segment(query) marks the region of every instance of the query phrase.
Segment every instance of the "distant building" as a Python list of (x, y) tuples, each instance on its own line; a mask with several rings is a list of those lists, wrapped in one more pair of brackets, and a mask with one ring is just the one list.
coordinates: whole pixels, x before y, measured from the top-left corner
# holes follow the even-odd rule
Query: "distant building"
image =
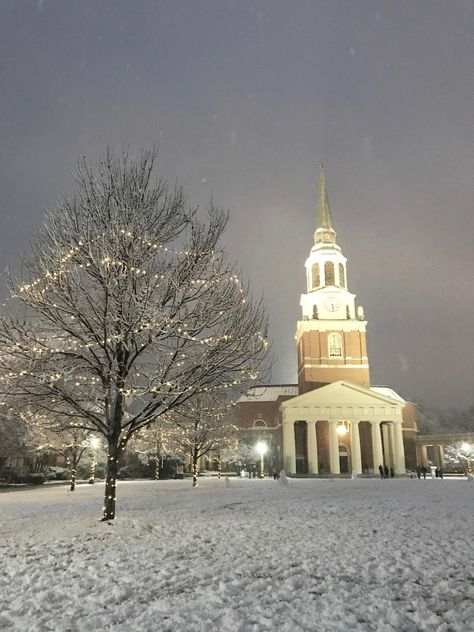
[(296, 324), (296, 341), (298, 364), (298, 384), (258, 386), (238, 401), (239, 425), (246, 437), (268, 437), (279, 446), (280, 466), (293, 475), (378, 474), (380, 464), (398, 475), (416, 467), (416, 442), (418, 411), (414, 405), (406, 401), (390, 387), (371, 386), (366, 338), (367, 323), (363, 308), (356, 304), (356, 296), (348, 290), (347, 260), (336, 240), (327, 193), (324, 168), (321, 164), (317, 220), (313, 246), (305, 263), (307, 291), (301, 297), (302, 319)]
[(428, 467), (432, 465), (447, 471), (453, 470), (453, 465), (446, 462), (445, 453), (445, 448), (453, 446), (460, 446), (463, 444), (469, 446), (474, 446), (474, 432), (463, 432), (459, 433), (449, 433), (426, 435), (421, 435), (417, 437), (417, 449), (418, 463), (422, 466)]

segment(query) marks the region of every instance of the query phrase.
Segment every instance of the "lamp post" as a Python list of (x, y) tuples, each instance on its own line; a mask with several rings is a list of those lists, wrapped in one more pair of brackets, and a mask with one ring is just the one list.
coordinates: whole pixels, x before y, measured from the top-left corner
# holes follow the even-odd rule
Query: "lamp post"
[(92, 458), (90, 475), (89, 480), (89, 484), (95, 484), (95, 471), (97, 463), (97, 459), (96, 457), (98, 448), (100, 443), (100, 438), (93, 436), (89, 437), (89, 442), (91, 446), (92, 452)]
[(267, 445), (264, 441), (260, 441), (255, 445), (257, 453), (259, 453), (260, 457), (260, 467), (259, 478), (262, 479), (264, 478), (264, 456), (267, 451)]

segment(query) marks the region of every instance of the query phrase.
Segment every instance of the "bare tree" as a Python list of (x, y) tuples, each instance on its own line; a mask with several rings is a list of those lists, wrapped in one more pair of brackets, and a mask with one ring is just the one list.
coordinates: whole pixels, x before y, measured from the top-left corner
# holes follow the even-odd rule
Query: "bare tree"
[(140, 455), (147, 457), (148, 461), (153, 459), (155, 463), (155, 479), (160, 480), (160, 465), (165, 455), (169, 456), (176, 446), (171, 439), (171, 433), (168, 424), (164, 423), (164, 418), (160, 418), (159, 422), (153, 423), (138, 432), (133, 436), (128, 445), (128, 449)]
[(242, 435), (242, 430), (239, 433), (239, 440), (230, 446), (222, 455), (224, 460), (239, 470), (244, 469), (250, 472), (257, 472), (261, 458), (256, 448), (258, 443), (265, 443), (267, 450), (264, 458), (270, 472), (278, 472), (280, 463), (278, 446), (274, 438), (267, 433), (260, 433), (253, 436), (249, 433)]
[(27, 454), (28, 444), (28, 427), (23, 422), (4, 411), (4, 406), (0, 406), (0, 469), (4, 466), (9, 457), (23, 457)]
[(472, 465), (474, 461), (474, 445), (466, 441), (462, 441), (445, 447), (444, 455), (446, 463), (458, 471), (462, 471), (470, 478), (472, 478)]
[(243, 441), (239, 436), (236, 441), (223, 450), (221, 452), (221, 458), (227, 463), (229, 467), (233, 468), (236, 472), (240, 474), (242, 470), (249, 470), (256, 465), (256, 457), (255, 445), (252, 443)]
[(92, 435), (90, 431), (74, 427), (64, 428), (61, 426), (54, 428), (54, 425), (50, 431), (46, 430), (48, 441), (39, 447), (61, 456), (64, 458), (66, 465), (69, 470), (70, 482), (70, 491), (75, 491), (77, 476), (77, 468), (83, 456), (92, 451), (90, 439)]
[(43, 460), (37, 457), (41, 451), (41, 446), (45, 440), (44, 430), (36, 420), (32, 421), (26, 410), (15, 408), (9, 405), (8, 398), (4, 398), (0, 403), (0, 468), (3, 467), (8, 458), (17, 458), (21, 459), (35, 469), (40, 468)]
[(196, 395), (170, 415), (170, 421), (173, 431), (171, 438), (184, 453), (191, 456), (192, 468), (192, 486), (197, 487), (198, 465), (198, 460), (212, 451), (217, 453), (218, 469), (220, 473), (220, 452), (236, 442), (238, 429), (232, 422), (230, 411), (232, 403), (208, 393)]
[(266, 374), (268, 366), (267, 319), (261, 302), (254, 302), (219, 243), (227, 222), (227, 214), (211, 205), (206, 222), (199, 219), (196, 209), (190, 206), (181, 188), (170, 189), (164, 180), (154, 177), (157, 152), (153, 149), (132, 160), (127, 154), (117, 158), (109, 152), (95, 167), (84, 159), (78, 166), (76, 195), (61, 200), (55, 209), (49, 212), (30, 252), (23, 260), (24, 273), (11, 280), (11, 290), (21, 307), (20, 315), (5, 315), (0, 324), (0, 385), (7, 396), (41, 413), (64, 417), (65, 424), (102, 434), (108, 447), (108, 454), (103, 521), (115, 518), (117, 465), (121, 454), (133, 434), (200, 393), (245, 389)]

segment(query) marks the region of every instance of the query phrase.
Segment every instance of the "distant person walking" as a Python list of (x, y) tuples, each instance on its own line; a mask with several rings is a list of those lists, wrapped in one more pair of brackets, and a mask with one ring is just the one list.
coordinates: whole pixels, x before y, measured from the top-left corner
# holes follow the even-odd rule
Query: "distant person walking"
[(424, 479), (425, 480), (426, 480), (427, 468), (424, 466), (422, 466), (421, 469), (421, 473)]
[(384, 474), (386, 479), (390, 478), (389, 477), (389, 469), (388, 465), (385, 465), (384, 468)]
[(384, 469), (383, 465), (379, 465), (379, 468), (380, 478), (383, 479), (385, 478)]
[(416, 475), (419, 480), (421, 477), (421, 469), (420, 465), (417, 465), (416, 468)]

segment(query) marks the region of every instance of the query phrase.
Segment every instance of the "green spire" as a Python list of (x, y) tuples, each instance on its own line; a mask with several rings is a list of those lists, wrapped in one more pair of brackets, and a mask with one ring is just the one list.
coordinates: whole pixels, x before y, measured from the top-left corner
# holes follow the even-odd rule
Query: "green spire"
[(314, 237), (316, 243), (324, 242), (335, 243), (336, 234), (332, 225), (331, 212), (329, 204), (326, 186), (326, 177), (323, 163), (320, 163), (320, 170), (319, 195), (317, 209), (317, 222), (316, 231)]
[(326, 177), (323, 163), (320, 163), (320, 170), (319, 195), (317, 209), (317, 228), (332, 229), (331, 214), (328, 199), (326, 184)]

